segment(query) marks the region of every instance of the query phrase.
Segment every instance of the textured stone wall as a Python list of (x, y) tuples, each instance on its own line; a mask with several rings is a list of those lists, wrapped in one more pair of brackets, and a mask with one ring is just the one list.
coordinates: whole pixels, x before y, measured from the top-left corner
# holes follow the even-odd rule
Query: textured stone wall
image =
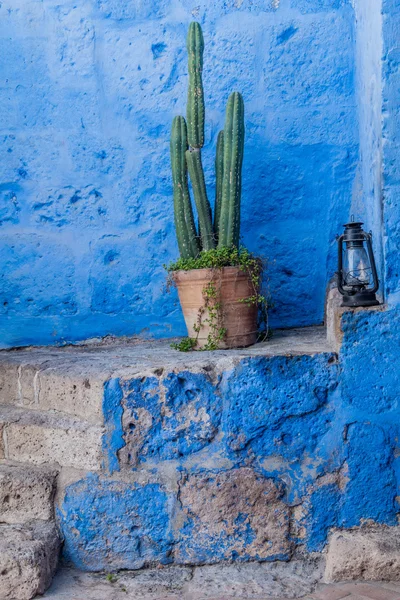
[(229, 0), (225, 2), (168, 0), (65, 0), (3, 0), (0, 6), (1, 81), (0, 168), (0, 262), (2, 268), (0, 338), (2, 346), (71, 341), (108, 334), (165, 336), (185, 333), (175, 294), (165, 295), (163, 264), (177, 256), (173, 225), (169, 163), (169, 130), (172, 117), (184, 111), (187, 83), (185, 40), (188, 23), (195, 18), (202, 23), (206, 42), (204, 79), (207, 107), (205, 163), (209, 193), (213, 198), (213, 165), (216, 136), (223, 123), (225, 104), (230, 90), (242, 90), (246, 105), (246, 146), (243, 194), (243, 242), (269, 260), (268, 276), (273, 305), (271, 325), (293, 326), (322, 322), (326, 280), (333, 275), (335, 254), (334, 235), (348, 216), (358, 156), (358, 133), (354, 78), (354, 15), (350, 0)]
[[(311, 550), (321, 548), (325, 542), (328, 525), (323, 511), (329, 490), (329, 503), (340, 493), (338, 486), (346, 458), (341, 439), (332, 439), (325, 448), (333, 428), (339, 371), (336, 354), (324, 353), (313, 356), (281, 357), (251, 357), (241, 360), (232, 368), (215, 370), (211, 360), (192, 370), (142, 372), (129, 379), (120, 378), (107, 381), (104, 388), (103, 411), (105, 422), (103, 445), (104, 463), (102, 472), (89, 474), (66, 486), (65, 492), (59, 492), (58, 516), (65, 540), (65, 557), (83, 569), (137, 568), (150, 563), (203, 564), (228, 560), (249, 561), (289, 560), (296, 544), (306, 545)], [(321, 498), (311, 495), (315, 489)]]
[(220, 370), (209, 358), (191, 368), (139, 370), (134, 377), (109, 379), (104, 386), (103, 407), (105, 430), (103, 441), (103, 469), (95, 473), (70, 476), (59, 492), (58, 517), (65, 540), (65, 557), (84, 570), (135, 568), (154, 563), (209, 564), (224, 561), (289, 561), (296, 549), (306, 553), (323, 551), (332, 528), (353, 528), (366, 523), (396, 525), (400, 512), (399, 412), (398, 393), (400, 385), (398, 335), (400, 324), (399, 310), (382, 311), (345, 313), (342, 323), (344, 338), (340, 354), (325, 352), (313, 355), (260, 357), (250, 356)]

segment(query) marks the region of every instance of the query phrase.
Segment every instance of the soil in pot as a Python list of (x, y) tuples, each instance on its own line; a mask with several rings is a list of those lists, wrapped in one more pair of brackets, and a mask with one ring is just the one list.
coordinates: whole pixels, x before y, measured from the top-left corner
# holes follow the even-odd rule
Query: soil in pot
[(190, 338), (197, 339), (197, 348), (220, 349), (247, 347), (257, 342), (257, 326), (258, 308), (257, 303), (254, 299), (258, 293), (251, 279), (251, 275), (243, 271), (238, 267), (224, 267), (213, 269), (197, 269), (185, 271), (174, 271), (173, 278), (176, 284), (183, 313)]

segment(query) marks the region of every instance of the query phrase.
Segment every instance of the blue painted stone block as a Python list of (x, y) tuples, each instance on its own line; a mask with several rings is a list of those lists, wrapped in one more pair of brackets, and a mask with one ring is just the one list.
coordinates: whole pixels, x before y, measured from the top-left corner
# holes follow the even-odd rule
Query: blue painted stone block
[[(222, 394), (226, 409), (223, 424), (226, 442), (231, 450), (235, 452), (246, 450), (255, 444), (254, 450), (258, 456), (283, 451), (297, 457), (300, 449), (305, 450), (310, 444), (313, 436), (310, 430), (312, 415), (318, 413), (328, 402), (330, 393), (338, 386), (338, 370), (335, 355), (320, 355), (315, 357), (282, 357), (245, 359), (232, 372), (227, 374), (222, 384)], [(315, 429), (316, 434), (323, 435), (318, 420)]]
[(158, 461), (183, 457), (196, 452), (208, 445), (217, 433), (221, 414), (221, 400), (208, 376), (202, 374), (183, 371), (178, 373), (169, 373), (161, 383), (155, 378), (136, 379), (125, 381), (123, 385), (125, 391), (124, 404), (124, 426), (126, 446), (125, 453), (127, 462), (135, 465), (137, 461)]
[(126, 569), (137, 569), (155, 561), (165, 564), (169, 563), (172, 546), (172, 536), (170, 528), (171, 501), (166, 492), (157, 484), (148, 484), (144, 485), (102, 480), (96, 475), (90, 476), (69, 486), (66, 491), (64, 501), (58, 513), (59, 522), (64, 538), (64, 554), (66, 559), (82, 570), (91, 571)]
[(339, 524), (344, 527), (352, 527), (360, 524), (363, 519), (370, 519), (375, 522), (393, 525), (397, 524), (396, 514), (399, 510), (396, 500), (397, 488), (393, 465), (394, 451), (394, 429), (369, 423), (355, 423), (349, 425), (347, 434), (348, 454), (347, 463), (348, 467), (347, 482), (343, 497), (343, 501)]
[(341, 354), (341, 363), (343, 367), (342, 385), (344, 398), (347, 403), (368, 415), (373, 414), (396, 413), (400, 412), (399, 397), (400, 381), (398, 332), (400, 325), (400, 314), (397, 309), (384, 312), (361, 312), (357, 314), (347, 313), (343, 319), (344, 341)]
[(119, 466), (118, 453), (124, 446), (123, 429), (122, 425), (123, 409), (122, 404), (123, 394), (119, 379), (110, 379), (104, 384), (103, 409), (105, 432), (103, 436), (103, 440), (102, 447), (104, 455), (104, 467), (111, 473), (120, 470)]
[(318, 552), (322, 551), (325, 545), (330, 528), (338, 525), (340, 506), (342, 495), (336, 482), (319, 487), (313, 491), (306, 503), (307, 516), (304, 521), (304, 525), (306, 530), (306, 544), (308, 552)]

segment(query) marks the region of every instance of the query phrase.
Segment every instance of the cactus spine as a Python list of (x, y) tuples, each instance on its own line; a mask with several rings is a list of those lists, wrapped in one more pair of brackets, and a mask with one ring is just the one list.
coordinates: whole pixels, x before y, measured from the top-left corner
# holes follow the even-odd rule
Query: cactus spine
[(244, 106), (243, 99), (240, 93), (234, 92), (229, 97), (226, 111), (226, 115), (224, 131), (224, 150), (222, 196), (221, 211), (219, 223), (219, 247), (230, 246), (238, 246), (240, 233), (240, 207), (242, 176), (242, 170), (245, 128), (244, 127)]
[[(182, 116), (174, 118), (171, 135), (171, 160), (173, 176), (175, 223), (179, 249), (182, 258), (196, 257), (200, 250), (209, 250), (215, 248), (217, 238), (219, 247), (239, 246), (240, 224), (241, 174), (243, 158), (244, 138), (244, 108), (242, 96), (236, 91), (229, 98), (226, 112), (225, 127), (218, 135), (215, 164), (216, 184), (214, 219), (213, 224), (210, 204), (207, 195), (201, 155), (201, 149), (204, 144), (204, 124), (205, 114), (202, 78), (204, 43), (202, 31), (199, 23), (195, 22), (190, 24), (187, 40), (189, 79), (187, 110), (187, 124)], [(199, 223), (199, 236), (197, 236), (188, 186), (188, 170), (190, 175)]]
[(221, 211), (222, 197), (223, 171), (224, 149), (224, 132), (220, 131), (218, 135), (217, 141), (217, 145), (215, 163), (215, 171), (216, 183), (215, 194), (214, 217), (214, 230), (218, 238), (219, 232), (219, 224)]
[(186, 123), (184, 117), (178, 116), (173, 119), (170, 145), (174, 195), (174, 204), (175, 226), (179, 250), (182, 258), (195, 258), (199, 252), (199, 247), (188, 186), (187, 170), (185, 154), (188, 147)]

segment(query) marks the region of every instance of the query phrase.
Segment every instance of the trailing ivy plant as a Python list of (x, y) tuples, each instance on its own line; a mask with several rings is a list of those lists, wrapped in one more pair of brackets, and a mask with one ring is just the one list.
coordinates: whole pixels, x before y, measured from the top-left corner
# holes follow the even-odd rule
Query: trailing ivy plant
[(197, 334), (196, 338), (184, 338), (178, 343), (170, 345), (175, 349), (185, 352), (196, 349), (198, 336), (203, 325), (208, 323), (210, 330), (207, 341), (202, 350), (214, 350), (218, 348), (220, 341), (224, 339), (226, 331), (221, 324), (222, 320), (221, 307), (219, 300), (218, 282), (221, 268), (234, 266), (238, 268), (249, 276), (254, 293), (250, 296), (239, 301), (251, 305), (257, 305), (259, 310), (259, 320), (258, 324), (259, 336), (259, 341), (264, 340), (268, 337), (268, 323), (267, 310), (269, 303), (267, 297), (262, 288), (262, 277), (265, 266), (261, 260), (243, 247), (238, 248), (234, 247), (229, 248), (224, 247), (200, 252), (196, 258), (180, 258), (176, 261), (164, 266), (169, 273), (167, 283), (169, 287), (175, 285), (173, 273), (180, 270), (187, 271), (194, 269), (210, 269), (213, 273), (210, 281), (203, 288), (204, 305), (199, 309), (196, 322), (193, 327)]

